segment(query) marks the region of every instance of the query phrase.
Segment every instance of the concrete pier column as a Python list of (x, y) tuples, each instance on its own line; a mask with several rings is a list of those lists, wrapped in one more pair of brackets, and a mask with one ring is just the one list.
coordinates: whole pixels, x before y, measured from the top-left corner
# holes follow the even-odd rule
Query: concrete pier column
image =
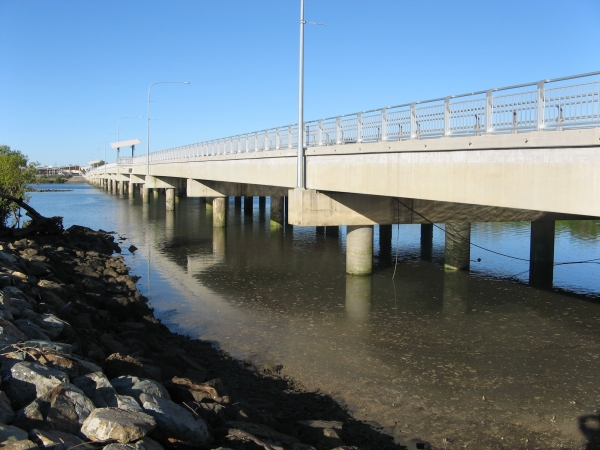
[(555, 221), (549, 220), (531, 221), (530, 259), (530, 269), (529, 280), (531, 285), (537, 287), (547, 289), (552, 288), (553, 284), (554, 251), (555, 233)]
[(360, 276), (346, 275), (345, 306), (345, 310), (348, 321), (352, 323), (368, 323), (370, 314), (372, 294), (372, 277), (368, 276)]
[(153, 196), (156, 200), (159, 196), (159, 190), (156, 188), (154, 188), (153, 191)]
[(346, 251), (346, 273), (353, 275), (369, 275), (372, 273), (373, 259), (373, 226), (347, 226)]
[(135, 184), (129, 182), (128, 187), (128, 193), (130, 198), (134, 198), (135, 194)]
[(125, 195), (125, 182), (123, 181), (119, 181), (119, 194), (123, 195), (124, 193)]
[(325, 235), (331, 237), (339, 237), (339, 226), (326, 226)]
[(149, 201), (149, 188), (148, 188), (144, 186), (142, 187), (141, 188), (142, 198), (142, 202), (144, 203), (148, 203)]
[(470, 263), (470, 237), (471, 227), (470, 223), (446, 223), (444, 268), (448, 270), (468, 270)]
[(379, 225), (379, 247), (380, 251), (379, 256), (382, 261), (391, 261), (392, 257), (392, 225), (384, 224), (386, 225)]
[(213, 210), (212, 212), (213, 216), (213, 227), (226, 227), (227, 219), (227, 197), (217, 197), (212, 200)]
[(276, 230), (282, 228), (284, 225), (284, 197), (278, 196), (271, 196), (271, 203), (270, 226), (271, 230)]
[(244, 199), (244, 215), (247, 216), (251, 216), (253, 213), (253, 197), (251, 196), (245, 196)]
[(421, 224), (421, 236), (420, 240), (421, 246), (421, 260), (432, 261), (433, 236), (433, 224)]
[(175, 208), (175, 189), (173, 188), (167, 188), (166, 190), (165, 188), (166, 198), (166, 210), (169, 211), (173, 211)]

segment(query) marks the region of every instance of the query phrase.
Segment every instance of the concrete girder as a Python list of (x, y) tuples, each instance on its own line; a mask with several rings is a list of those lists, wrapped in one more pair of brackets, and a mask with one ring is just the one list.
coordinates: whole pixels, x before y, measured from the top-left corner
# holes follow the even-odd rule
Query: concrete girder
[(503, 222), (547, 220), (585, 219), (589, 217), (565, 215), (535, 211), (425, 200), (400, 198), (400, 202), (392, 197), (343, 193), (339, 192), (321, 192), (313, 190), (290, 190), (288, 195), (289, 201), (289, 223), (293, 225), (306, 226), (361, 225), (392, 224), (412, 224), (457, 222)]
[(288, 192), (287, 188), (251, 184), (223, 182), (206, 180), (187, 179), (187, 193), (188, 197), (217, 197), (230, 196), (234, 197), (249, 196), (286, 196)]

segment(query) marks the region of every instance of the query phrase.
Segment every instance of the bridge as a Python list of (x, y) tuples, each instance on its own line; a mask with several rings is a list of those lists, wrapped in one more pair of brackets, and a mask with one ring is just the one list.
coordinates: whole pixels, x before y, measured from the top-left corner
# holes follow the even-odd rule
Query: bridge
[[(344, 115), (268, 129), (125, 158), (89, 171), (86, 175), (90, 183), (110, 191), (133, 196), (137, 185), (145, 202), (152, 191), (165, 190), (167, 210), (174, 209), (178, 195), (208, 198), (213, 210), (213, 223), (216, 228), (226, 226), (226, 198), (232, 196), (252, 201), (252, 196), (271, 197), (271, 224), (274, 229), (286, 225), (326, 227), (327, 232), (336, 234), (338, 225), (347, 226), (347, 272), (353, 274), (369, 274), (372, 269), (373, 225), (379, 225), (380, 236), (391, 238), (391, 224), (421, 223), (424, 249), (431, 241), (432, 223), (446, 223), (446, 267), (465, 270), (469, 265), (470, 222), (532, 221), (530, 279), (533, 284), (551, 285), (554, 253), (554, 221), (560, 219), (586, 219), (600, 217), (600, 72), (582, 74), (410, 103)], [(297, 149), (299, 127), (304, 130), (305, 146), (300, 153)], [(297, 173), (303, 173), (303, 183), (298, 183)]]

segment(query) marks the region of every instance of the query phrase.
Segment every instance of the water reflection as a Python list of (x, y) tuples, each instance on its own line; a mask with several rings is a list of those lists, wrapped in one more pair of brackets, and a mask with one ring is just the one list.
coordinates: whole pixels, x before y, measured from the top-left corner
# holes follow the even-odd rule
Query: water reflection
[(454, 271), (446, 270), (444, 271), (443, 288), (443, 310), (446, 315), (464, 314), (468, 311), (469, 283), (469, 276), (467, 272), (463, 271)]
[(371, 308), (372, 284), (372, 276), (360, 276), (346, 275), (345, 298), (345, 307), (347, 318), (350, 323), (358, 323), (363, 324), (368, 322)]

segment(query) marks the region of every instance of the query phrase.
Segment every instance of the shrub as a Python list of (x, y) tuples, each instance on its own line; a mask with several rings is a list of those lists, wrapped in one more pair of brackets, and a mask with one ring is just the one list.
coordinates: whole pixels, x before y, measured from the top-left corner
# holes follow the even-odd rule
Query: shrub
[[(29, 197), (27, 193), (31, 191), (36, 181), (37, 163), (28, 161), (28, 157), (19, 151), (13, 150), (8, 146), (4, 145), (0, 145), (0, 193), (7, 194), (28, 201)], [(6, 199), (0, 199), (0, 227), (6, 227), (11, 214), (14, 220), (14, 223), (18, 223), (19, 209), (18, 205)]]

